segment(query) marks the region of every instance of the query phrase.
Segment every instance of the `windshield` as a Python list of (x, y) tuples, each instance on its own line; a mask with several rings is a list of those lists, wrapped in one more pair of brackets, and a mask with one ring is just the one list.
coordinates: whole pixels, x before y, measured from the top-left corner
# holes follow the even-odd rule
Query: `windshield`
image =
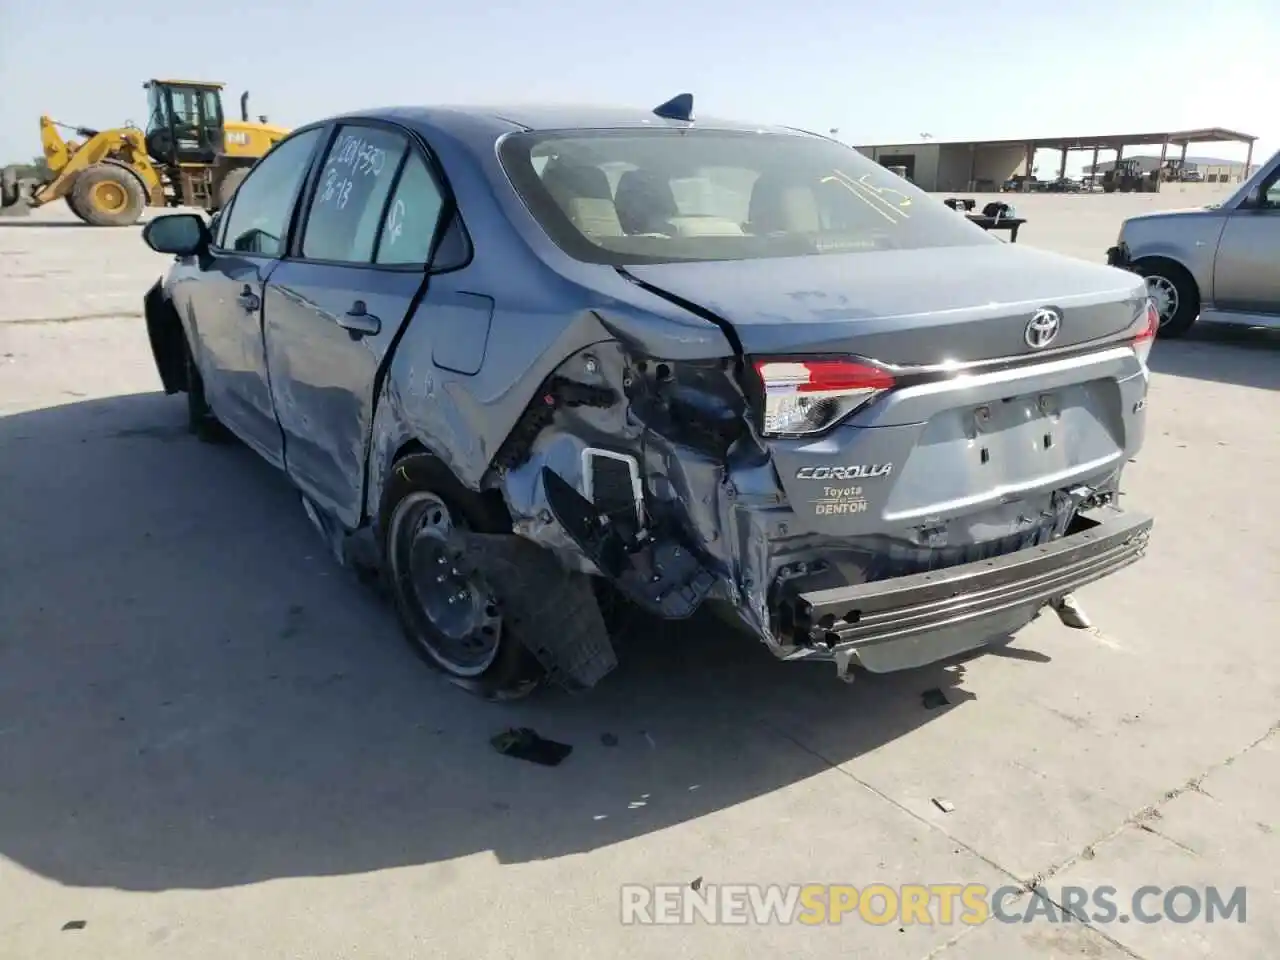
[(541, 226), (560, 247), (579, 260), (616, 265), (695, 260), (739, 260), (788, 256), (968, 245), (999, 242), (911, 184), (848, 147), (814, 136), (687, 129), (683, 130), (611, 130), (518, 134), (503, 140), (500, 158), (514, 185)]

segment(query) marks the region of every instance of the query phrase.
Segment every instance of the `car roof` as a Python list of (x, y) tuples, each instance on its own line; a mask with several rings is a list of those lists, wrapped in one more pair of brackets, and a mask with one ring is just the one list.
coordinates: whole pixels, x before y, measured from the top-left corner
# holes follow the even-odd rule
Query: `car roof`
[(627, 128), (676, 129), (687, 128), (772, 133), (808, 136), (818, 135), (793, 128), (716, 118), (697, 117), (692, 123), (660, 117), (650, 109), (602, 106), (597, 105), (514, 104), (506, 106), (411, 106), (389, 107), (355, 112), (345, 117), (380, 117), (397, 121), (411, 127), (432, 128), (463, 136), (487, 131), (495, 137), (511, 132), (522, 131), (581, 130)]

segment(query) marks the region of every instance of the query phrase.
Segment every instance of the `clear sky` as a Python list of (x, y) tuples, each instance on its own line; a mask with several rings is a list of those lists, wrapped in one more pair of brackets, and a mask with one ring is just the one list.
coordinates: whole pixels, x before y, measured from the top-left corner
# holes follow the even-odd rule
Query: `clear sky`
[[(0, 162), (27, 160), (39, 151), (37, 120), (42, 112), (71, 124), (103, 127), (147, 120), (142, 82), (152, 75), (225, 81), (231, 115), (243, 88), (252, 91), (251, 111), (290, 125), (351, 108), (410, 103), (594, 102), (649, 106), (687, 89), (701, 113), (828, 130), (853, 143), (914, 142), (926, 133), (938, 139), (1009, 138), (1224, 126), (1259, 135), (1255, 161), (1280, 148), (1280, 0), (1076, 0), (1072, 3), (902, 0), (870, 4), (856, 0), (612, 0), (518, 3), (503, 0), (220, 0), (171, 4), (134, 0), (68, 0), (47, 8), (0, 0)], [(1244, 159), (1242, 145), (1204, 145), (1190, 153)], [(1042, 177), (1056, 160), (1038, 156)]]

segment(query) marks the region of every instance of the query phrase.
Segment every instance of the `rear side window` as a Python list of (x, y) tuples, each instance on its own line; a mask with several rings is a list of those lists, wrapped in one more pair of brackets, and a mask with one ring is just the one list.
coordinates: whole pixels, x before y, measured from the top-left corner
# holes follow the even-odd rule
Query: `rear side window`
[(503, 166), (532, 213), (555, 243), (580, 260), (617, 265), (690, 260), (730, 260), (999, 243), (980, 229), (906, 181), (845, 145), (814, 136), (690, 129), (582, 130), (512, 135), (499, 148)]
[(371, 264), (382, 220), (408, 141), (404, 135), (383, 128), (348, 125), (340, 128), (325, 157), (315, 189), (302, 240), (302, 255), (309, 259)]
[(389, 208), (376, 249), (376, 263), (391, 265), (422, 265), (428, 261), (444, 203), (442, 191), (422, 158), (412, 151), (406, 161)]
[(278, 257), (283, 254), (291, 214), (296, 196), (307, 171), (321, 131), (317, 128), (299, 133), (279, 143), (255, 166), (236, 192), (230, 210), (224, 215), (220, 244), (222, 248), (239, 252)]

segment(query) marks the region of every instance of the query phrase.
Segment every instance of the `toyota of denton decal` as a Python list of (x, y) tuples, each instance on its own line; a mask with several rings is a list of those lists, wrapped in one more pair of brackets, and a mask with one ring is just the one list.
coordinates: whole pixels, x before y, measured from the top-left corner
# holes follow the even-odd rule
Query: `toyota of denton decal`
[(816, 515), (845, 515), (863, 513), (869, 508), (869, 502), (864, 496), (862, 486), (838, 487), (824, 486), (822, 496), (811, 501)]

